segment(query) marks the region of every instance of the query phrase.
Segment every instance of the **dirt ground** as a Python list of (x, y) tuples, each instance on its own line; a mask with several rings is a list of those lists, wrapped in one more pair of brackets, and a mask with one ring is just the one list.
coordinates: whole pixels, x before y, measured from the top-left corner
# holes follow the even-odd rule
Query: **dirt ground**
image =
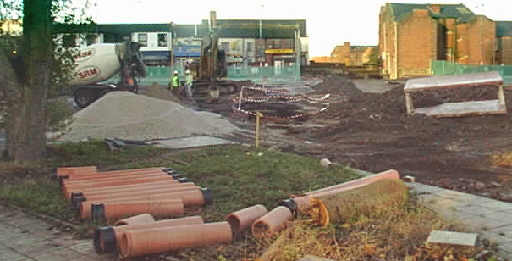
[[(512, 134), (510, 131), (512, 126), (511, 114), (495, 116), (475, 116), (460, 118), (451, 118), (437, 119), (420, 115), (407, 116), (405, 112), (403, 85), (398, 85), (390, 91), (382, 94), (364, 93), (355, 88), (350, 80), (332, 76), (316, 89), (317, 93), (327, 93), (343, 97), (342, 101), (331, 104), (327, 112), (310, 120), (314, 123), (321, 124), (327, 122), (327, 126), (316, 129), (310, 133), (298, 135), (307, 139), (312, 139), (324, 145), (322, 149), (325, 155), (337, 162), (347, 163), (354, 167), (372, 171), (394, 168), (400, 171), (402, 175), (413, 175), (421, 182), (461, 191), (479, 194), (511, 202), (512, 174), (510, 170), (493, 167), (490, 160), (492, 154), (510, 150)], [(445, 102), (456, 102), (474, 100), (497, 99), (496, 88), (467, 88), (465, 89), (453, 89), (448, 91), (427, 93), (413, 97), (415, 106), (420, 107), (431, 106)], [(506, 93), (507, 104), (512, 104), (512, 93)]]
[[(263, 139), (268, 146), (278, 146), (283, 150), (320, 157), (326, 157), (335, 162), (348, 165), (352, 167), (374, 172), (392, 168), (399, 170), (402, 175), (412, 175), (420, 182), (512, 202), (512, 170), (492, 166), (491, 155), (511, 151), (512, 145), (512, 114), (504, 115), (438, 119), (419, 115), (407, 116), (405, 112), (403, 84), (394, 84), (390, 91), (383, 93), (364, 93), (357, 89), (351, 79), (342, 76), (328, 75), (313, 75), (324, 79), (323, 83), (315, 86), (312, 95), (330, 94), (328, 104), (314, 104), (317, 108), (328, 107), (326, 111), (309, 117), (306, 121), (286, 124), (265, 123)], [(497, 99), (496, 88), (475, 88), (471, 88), (432, 92), (413, 96), (415, 107), (427, 107), (446, 102), (456, 102), (474, 100)], [(199, 107), (230, 117), (237, 125), (246, 127), (248, 135), (238, 137), (242, 141), (250, 141), (254, 126), (252, 120), (244, 121), (232, 114), (230, 101), (232, 97), (225, 97), (220, 102), (211, 104), (199, 104)], [(506, 92), (507, 104), (512, 105), (512, 93)]]

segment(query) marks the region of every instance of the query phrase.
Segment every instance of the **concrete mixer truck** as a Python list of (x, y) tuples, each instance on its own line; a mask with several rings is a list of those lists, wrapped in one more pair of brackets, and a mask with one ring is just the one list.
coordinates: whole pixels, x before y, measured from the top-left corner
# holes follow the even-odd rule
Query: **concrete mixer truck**
[[(79, 107), (84, 108), (108, 92), (115, 91), (129, 91), (137, 93), (138, 87), (136, 77), (145, 77), (146, 73), (145, 67), (142, 61), (139, 44), (134, 42), (124, 42), (122, 43), (107, 43), (95, 44), (83, 49), (79, 50), (74, 57), (75, 65), (76, 65), (70, 85), (72, 86), (74, 101)], [(119, 72), (119, 81), (115, 84), (102, 84), (102, 82), (112, 77)]]

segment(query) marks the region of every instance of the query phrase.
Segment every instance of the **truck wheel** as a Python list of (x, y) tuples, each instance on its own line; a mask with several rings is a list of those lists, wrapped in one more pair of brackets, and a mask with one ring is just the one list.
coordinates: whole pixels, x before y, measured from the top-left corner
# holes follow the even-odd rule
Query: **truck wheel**
[(85, 88), (80, 88), (74, 92), (74, 100), (77, 105), (81, 108), (84, 108), (98, 99), (98, 94), (96, 90)]

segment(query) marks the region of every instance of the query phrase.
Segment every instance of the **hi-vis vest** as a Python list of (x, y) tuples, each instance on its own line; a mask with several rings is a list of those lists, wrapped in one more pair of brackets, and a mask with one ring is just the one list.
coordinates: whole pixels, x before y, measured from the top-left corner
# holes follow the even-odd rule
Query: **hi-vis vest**
[(172, 78), (172, 87), (179, 87), (179, 77), (178, 75), (174, 75)]

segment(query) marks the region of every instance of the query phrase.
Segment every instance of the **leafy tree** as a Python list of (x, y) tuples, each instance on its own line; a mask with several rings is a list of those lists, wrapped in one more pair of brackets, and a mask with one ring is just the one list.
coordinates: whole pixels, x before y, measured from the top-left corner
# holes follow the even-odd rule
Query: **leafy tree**
[(52, 29), (55, 22), (72, 23), (77, 21), (76, 9), (70, 8), (71, 1), (63, 0), (26, 0), (22, 2), (18, 0), (4, 0), (0, 6), (0, 20), (5, 21), (9, 18), (22, 17), (23, 31), (22, 36), (17, 37), (3, 36), (1, 40), (0, 61), (0, 92), (5, 105), (5, 126), (7, 137), (7, 157), (18, 163), (38, 161), (44, 157), (46, 150), (47, 111), (48, 107), (47, 99), (50, 92), (54, 92), (60, 87), (64, 86), (69, 79), (73, 68), (72, 52), (64, 49), (54, 43), (55, 38), (52, 34)]

